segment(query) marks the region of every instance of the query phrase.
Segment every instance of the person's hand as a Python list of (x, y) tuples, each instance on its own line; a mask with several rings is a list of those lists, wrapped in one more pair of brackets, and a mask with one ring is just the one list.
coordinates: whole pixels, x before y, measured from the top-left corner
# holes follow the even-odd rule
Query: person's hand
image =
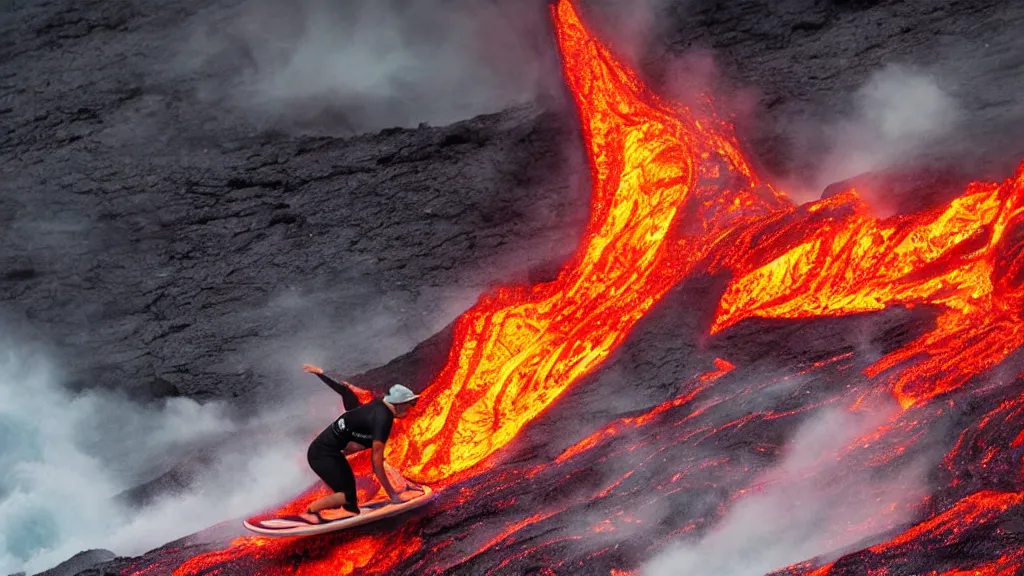
[(303, 367), (304, 371), (314, 374), (322, 375), (324, 372), (322, 369), (316, 366), (308, 364), (304, 364)]

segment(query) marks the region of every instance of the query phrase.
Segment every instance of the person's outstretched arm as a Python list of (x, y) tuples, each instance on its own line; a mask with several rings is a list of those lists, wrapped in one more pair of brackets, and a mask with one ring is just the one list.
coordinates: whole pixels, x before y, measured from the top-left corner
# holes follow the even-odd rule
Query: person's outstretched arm
[(356, 394), (346, 385), (338, 382), (325, 375), (321, 368), (307, 364), (303, 365), (304, 371), (314, 374), (323, 382), (342, 397), (344, 407), (347, 412), (361, 405), (360, 401)]

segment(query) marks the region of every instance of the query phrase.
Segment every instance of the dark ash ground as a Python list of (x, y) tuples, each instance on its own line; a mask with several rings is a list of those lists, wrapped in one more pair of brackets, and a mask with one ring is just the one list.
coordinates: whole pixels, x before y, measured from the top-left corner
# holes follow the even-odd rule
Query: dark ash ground
[[(419, 126), (404, 113), (366, 112), (365, 102), (296, 101), (297, 112), (263, 113), (210, 86), (241, 83), (236, 70), (261, 63), (228, 40), (201, 66), (181, 64), (198, 23), (227, 21), (256, 3), (137, 0), (121, 3), (8, 1), (0, 21), (0, 316), (6, 332), (47, 346), (72, 378), (68, 387), (120, 389), (141, 402), (179, 394), (201, 400), (228, 399), (242, 412), (284, 395), (303, 351), (315, 350), (320, 361), (351, 375), (385, 364), (440, 331), (432, 343), (359, 378), (371, 387), (400, 378), (422, 388), (446, 352), (444, 326), (488, 285), (541, 279), (571, 253), (586, 220), (587, 184), (574, 113), (556, 78), (536, 89), (537, 99), (519, 106), (493, 97), (492, 112), (441, 127)], [(714, 343), (703, 341), (703, 310), (714, 303), (714, 281), (703, 279), (678, 288), (636, 331), (606, 367), (569, 392), (517, 438), (493, 477), (474, 479), (497, 501), (515, 492), (526, 496), (507, 509), (440, 506), (412, 526), (427, 539), (462, 542), (426, 558), (430, 544), (394, 570), (399, 574), (450, 565), (450, 573), (480, 574), (512, 559), (499, 573), (526, 573), (553, 566), (557, 573), (600, 573), (639, 565), (651, 540), (668, 540), (683, 518), (715, 520), (720, 499), (749, 482), (751, 472), (771, 464), (800, 419), (773, 421), (715, 436), (694, 460), (712, 451), (730, 463), (687, 480), (687, 504), (623, 539), (559, 540), (600, 518), (643, 505), (646, 489), (674, 477), (681, 460), (602, 460), (598, 451), (511, 489), (503, 478), (540, 463), (613, 420), (673, 398), (681, 381), (711, 369), (715, 356), (746, 362), (715, 393), (725, 396), (759, 379), (856, 349), (867, 339), (877, 351), (894, 347), (930, 320), (897, 310), (873, 317), (777, 326), (744, 325)], [(653, 85), (670, 91), (679, 81), (680, 60), (710, 49), (719, 67), (710, 80), (728, 93), (742, 138), (765, 173), (785, 183), (819, 172), (833, 131), (856, 105), (855, 92), (888, 63), (926, 70), (960, 110), (947, 132), (896, 158), (916, 174), (949, 173), (947, 180), (1007, 176), (1024, 156), (1024, 102), (1016, 92), (1024, 73), (1024, 6), (991, 0), (967, 3), (786, 0), (775, 2), (693, 0), (666, 4), (655, 35), (635, 51)], [(1022, 510), (1014, 510), (935, 554), (910, 551), (901, 575), (973, 565), (1020, 545)], [(791, 390), (709, 415), (707, 424), (728, 422), (738, 413), (813, 404), (858, 381), (839, 369), (821, 373)], [(564, 503), (569, 509), (460, 564), (486, 536), (537, 511), (542, 501)], [(970, 479), (939, 496), (948, 503), (982, 488), (1022, 489), (1007, 477), (1012, 461), (994, 470), (965, 460)], [(536, 68), (556, 71), (540, 6), (524, 7), (519, 28), (538, 43)], [(963, 430), (1012, 392), (1010, 386), (943, 417), (948, 430)], [(613, 498), (598, 500), (578, 490), (632, 465), (638, 467)], [(654, 454), (684, 436), (651, 430), (603, 446), (604, 454), (622, 454), (618, 442), (641, 442)], [(844, 574), (864, 574), (887, 560), (855, 549), (840, 564)], [(905, 191), (909, 185), (889, 192), (900, 209), (938, 201)], [(926, 444), (945, 445), (953, 433), (938, 425)], [(117, 572), (129, 563), (121, 558), (90, 573)], [(946, 484), (939, 471), (925, 475), (935, 485)], [(389, 118), (409, 127), (388, 129)], [(361, 126), (361, 114), (379, 123)]]

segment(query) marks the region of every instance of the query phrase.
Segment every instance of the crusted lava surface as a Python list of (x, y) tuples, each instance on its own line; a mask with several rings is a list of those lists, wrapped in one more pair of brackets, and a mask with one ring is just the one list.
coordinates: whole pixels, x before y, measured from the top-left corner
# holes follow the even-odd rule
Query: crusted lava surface
[[(707, 147), (722, 155), (720, 171), (648, 178), (669, 188), (688, 178), (707, 196), (664, 221), (677, 247), (657, 254), (671, 265), (635, 279), (656, 296), (589, 326), (596, 312), (571, 317), (589, 334), (622, 319), (622, 337), (553, 358), (582, 365), (581, 373), (561, 374), (527, 347), (507, 351), (526, 370), (566, 384), (548, 395), (528, 378), (508, 395), (533, 395), (507, 440), (473, 444), (473, 459), (444, 453), (456, 443), (407, 436), (400, 452), (415, 478), (439, 484), (435, 502), (406, 516), (335, 535), (295, 540), (255, 539), (232, 521), (137, 557), (106, 560), (80, 574), (625, 574), (658, 557), (655, 574), (778, 570), (777, 574), (1017, 574), (1024, 563), (1024, 359), (1018, 351), (1022, 235), (1019, 178), (992, 192), (1005, 212), (952, 242), (959, 247), (890, 282), (898, 287), (866, 303), (857, 288), (887, 277), (863, 274), (830, 292), (814, 279), (830, 266), (800, 263), (809, 237), (863, 214), (847, 189), (867, 186), (894, 200), (899, 214), (940, 212), (965, 192), (965, 181), (1010, 179), (1022, 153), (1020, 106), (1008, 93), (1024, 63), (1009, 54), (1024, 10), (981, 3), (955, 8), (919, 2), (738, 3), (687, 2), (671, 9), (664, 49), (650, 57), (652, 87), (668, 54), (699, 43), (721, 52), (731, 76), (762, 88), (767, 122), (737, 127), (769, 174), (798, 172), (802, 162), (775, 151), (789, 138), (795, 108), (822, 114), (846, 104), (842, 96), (882, 62), (945, 51), (990, 85), (965, 102), (971, 127), (930, 159), (975, 159), (945, 174), (925, 166), (860, 177), (824, 191), (821, 212), (789, 208), (742, 168), (726, 138)], [(606, 182), (596, 175), (580, 186), (569, 184), (612, 131), (594, 119), (580, 86), (600, 83), (583, 73), (567, 78), (580, 106), (520, 107), (442, 127), (396, 129), (341, 138), (297, 136), (253, 127), (208, 105), (193, 109), (190, 90), (170, 78), (135, 75), (113, 56), (166, 40), (163, 32), (198, 9), (186, 3), (102, 9), (96, 3), (18, 4), (4, 22), (3, 172), (0, 292), (6, 321), (53, 344), (78, 378), (73, 387), (110, 386), (147, 398), (176, 395), (259, 404), (275, 368), (241, 360), (297, 336), (329, 339), (329, 323), (364, 322), (376, 313), (415, 316), (398, 321), (420, 345), (392, 359), (387, 350), (345, 352), (348, 366), (363, 364), (351, 382), (379, 393), (397, 380), (429, 395), (432, 385), (472, 381), (449, 370), (461, 345), (487, 330), (451, 320), (440, 299), (503, 285), (547, 286), (555, 293), (490, 291), (494, 308), (518, 297), (570, 307), (579, 295), (556, 293), (586, 232), (589, 204)], [(948, 296), (959, 288), (939, 271), (991, 261), (992, 307)], [(822, 293), (814, 303), (779, 288), (756, 292), (773, 261), (791, 266), (777, 283)], [(734, 191), (761, 212), (734, 214), (702, 203)], [(935, 386), (900, 378), (928, 344), (954, 365), (922, 362), (911, 375)], [(552, 333), (540, 303), (522, 329)], [(74, 55), (97, 65), (53, 80)], [(958, 44), (942, 33), (966, 28), (986, 37)], [(487, 405), (497, 435), (502, 411)], [(579, 32), (562, 32), (563, 52)]]

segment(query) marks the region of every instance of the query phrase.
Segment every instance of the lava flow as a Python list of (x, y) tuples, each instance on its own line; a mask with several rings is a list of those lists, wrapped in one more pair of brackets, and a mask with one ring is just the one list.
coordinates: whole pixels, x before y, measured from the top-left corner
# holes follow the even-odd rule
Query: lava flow
[[(761, 485), (755, 469), (777, 457), (785, 432), (805, 413), (830, 403), (855, 410), (864, 393), (803, 389), (800, 406), (785, 410), (746, 410), (735, 416), (730, 406), (752, 393), (732, 364), (716, 359), (716, 371), (691, 380), (677, 396), (646, 412), (620, 419), (568, 447), (546, 466), (500, 473), (495, 455), (584, 376), (599, 368), (680, 281), (707, 273), (728, 273), (732, 277), (719, 303), (713, 334), (752, 318), (807, 319), (883, 311), (893, 306), (935, 306), (941, 311), (934, 328), (861, 370), (870, 388), (885, 387), (904, 410), (878, 431), (879, 441), (858, 439), (849, 449), (866, 468), (884, 469), (925, 443), (929, 422), (949, 412), (939, 400), (1005, 359), (1024, 343), (1024, 325), (1021, 321), (1024, 171), (999, 184), (975, 184), (945, 209), (876, 221), (852, 191), (798, 208), (758, 178), (741, 153), (731, 129), (708, 109), (695, 110), (661, 100), (585, 28), (568, 0), (561, 0), (553, 11), (566, 81), (575, 97), (592, 175), (592, 210), (581, 248), (554, 281), (530, 287), (505, 287), (485, 296), (457, 321), (447, 364), (422, 394), (419, 409), (408, 426), (397, 422), (386, 458), (412, 479), (433, 485), (440, 493), (438, 506), (449, 512), (485, 497), (498, 498), (509, 511), (524, 497), (510, 491), (520, 477), (562, 486), (564, 477), (587, 476), (572, 464), (584, 454), (596, 454), (603, 463), (629, 452), (651, 479), (652, 507), (670, 494), (705, 490), (707, 485), (728, 493), (727, 504), (744, 499)], [(517, 534), (583, 507), (598, 506), (608, 514), (589, 533), (603, 537), (642, 523), (620, 503), (638, 477), (631, 468), (534, 513), (527, 513), (462, 552), (456, 538), (432, 543), (409, 522), (380, 537), (369, 531), (299, 540), (239, 538), (227, 549), (202, 554), (177, 567), (176, 575), (216, 573), (237, 562), (250, 574), (300, 574), (385, 573), (399, 564), (416, 573), (438, 572), (515, 542)], [(960, 521), (967, 527), (983, 524), (1020, 503), (1015, 493), (973, 495), (950, 494), (951, 508), (869, 553), (925, 541)], [(667, 538), (706, 533), (728, 510), (725, 504), (687, 510), (668, 534), (638, 545), (628, 563), (657, 550)], [(759, 430), (752, 456), (680, 456), (682, 448), (725, 439), (741, 430)], [(806, 369), (825, 378), (845, 378), (854, 362), (847, 353)], [(565, 533), (509, 554), (499, 569), (544, 547), (563, 548), (583, 537)], [(897, 524), (896, 513), (860, 530), (889, 530)], [(321, 492), (315, 489), (279, 511), (292, 513)], [(915, 495), (891, 510), (920, 509), (926, 500)], [(621, 443), (623, 433), (650, 439)], [(612, 554), (610, 545), (588, 556)], [(142, 575), (153, 565), (126, 571)]]
[[(645, 89), (640, 80), (587, 32), (568, 2), (561, 2), (554, 12), (566, 76), (579, 108), (593, 175), (592, 210), (582, 248), (553, 282), (526, 288), (504, 288), (484, 298), (457, 321), (449, 363), (423, 394), (424, 409), (390, 454), (415, 480), (437, 482), (468, 469), (510, 441), (524, 424), (533, 419), (579, 378), (595, 369), (626, 337), (636, 322), (694, 267), (703, 254), (701, 238), (687, 242), (687, 251), (674, 246), (672, 233), (682, 209), (692, 202), (701, 203), (701, 223), (708, 234), (718, 231), (738, 214), (754, 214), (782, 204), (780, 198), (766, 187), (760, 187), (724, 126), (711, 121), (698, 122), (688, 110), (672, 108)], [(707, 183), (707, 172), (728, 168), (736, 176), (725, 186)]]
[(1020, 252), (1024, 236), (1024, 170), (1000, 184), (975, 184), (945, 209), (878, 220), (868, 215), (868, 209), (852, 191), (807, 206), (782, 226), (776, 221), (751, 226), (741, 232), (746, 238), (758, 236), (759, 249), (722, 257), (737, 276), (723, 295), (712, 331), (720, 331), (748, 317), (802, 318), (876, 311), (894, 305), (928, 305), (942, 308), (934, 330), (869, 367), (867, 375), (874, 377), (915, 358), (923, 361), (887, 378), (902, 406), (907, 407), (947, 392), (1002, 361), (1006, 356), (1024, 344)]

